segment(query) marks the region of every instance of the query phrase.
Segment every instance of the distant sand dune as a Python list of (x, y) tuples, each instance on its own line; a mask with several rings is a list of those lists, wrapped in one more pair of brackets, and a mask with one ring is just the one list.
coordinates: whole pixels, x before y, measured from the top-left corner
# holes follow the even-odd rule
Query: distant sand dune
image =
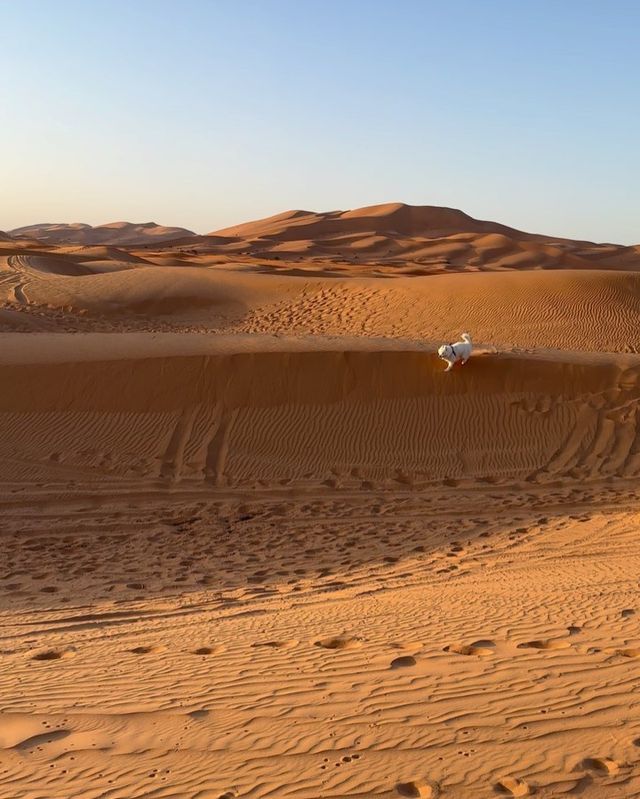
[(452, 269), (464, 271), (504, 269), (565, 268), (640, 268), (640, 252), (637, 247), (623, 247), (607, 244), (603, 245), (523, 232), (494, 222), (478, 220), (456, 209), (431, 206), (410, 206), (399, 202), (345, 211), (324, 212), (292, 211), (213, 232), (210, 236), (221, 236), (241, 242), (243, 251), (256, 257), (279, 258), (286, 254), (357, 263), (366, 255), (365, 263), (396, 268), (405, 264), (420, 264), (429, 274)]
[(12, 236), (36, 239), (49, 244), (66, 244), (70, 243), (90, 245), (108, 244), (115, 245), (141, 245), (151, 242), (155, 243), (168, 241), (194, 235), (192, 231), (177, 227), (166, 227), (150, 223), (115, 222), (94, 227), (86, 224), (57, 224), (45, 223), (25, 226), (9, 231)]
[[(16, 247), (24, 247), (32, 240), (49, 245), (106, 245), (138, 249), (144, 257), (172, 258), (175, 266), (180, 260), (198, 258), (198, 264), (230, 261), (238, 257), (249, 261), (260, 260), (281, 268), (282, 261), (300, 263), (309, 268), (311, 262), (357, 267), (360, 274), (366, 274), (368, 266), (393, 272), (407, 268), (424, 270), (424, 275), (450, 271), (485, 271), (519, 269), (597, 268), (636, 270), (640, 268), (640, 247), (602, 244), (523, 232), (496, 222), (479, 220), (457, 209), (434, 206), (413, 206), (400, 203), (389, 203), (347, 211), (318, 212), (297, 210), (211, 232), (202, 236), (180, 227), (165, 227), (150, 223), (117, 222), (95, 227), (84, 224), (37, 224), (9, 231)], [(0, 238), (3, 246), (9, 243)]]

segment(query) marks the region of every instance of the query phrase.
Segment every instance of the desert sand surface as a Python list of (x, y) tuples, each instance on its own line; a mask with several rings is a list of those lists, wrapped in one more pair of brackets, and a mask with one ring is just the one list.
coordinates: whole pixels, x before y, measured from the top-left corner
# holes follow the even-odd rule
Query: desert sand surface
[[(0, 615), (0, 799), (268, 799), (566, 797), (627, 799), (640, 796), (640, 596), (638, 592), (640, 503), (640, 261), (639, 248), (557, 239), (472, 219), (460, 211), (392, 204), (346, 212), (291, 212), (203, 236), (139, 243), (78, 237), (56, 242), (32, 229), (0, 237)], [(434, 351), (467, 329), (477, 346), (469, 363), (446, 374)]]

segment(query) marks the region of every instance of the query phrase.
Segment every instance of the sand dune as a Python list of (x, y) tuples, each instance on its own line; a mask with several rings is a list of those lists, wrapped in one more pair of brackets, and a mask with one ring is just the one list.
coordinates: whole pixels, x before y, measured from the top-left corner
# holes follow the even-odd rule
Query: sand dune
[(410, 206), (399, 202), (346, 211), (320, 213), (308, 211), (290, 211), (265, 219), (215, 231), (210, 235), (228, 237), (242, 243), (244, 253), (265, 258), (281, 258), (284, 253), (355, 263), (366, 254), (365, 263), (397, 267), (410, 264), (432, 273), (446, 269), (475, 270), (525, 268), (591, 268), (596, 260), (601, 268), (639, 268), (638, 249), (606, 244), (602, 245), (522, 232), (495, 222), (478, 220), (457, 209), (428, 206)]
[(614, 269), (637, 270), (640, 266), (640, 248), (573, 240), (523, 232), (496, 222), (478, 220), (459, 210), (434, 206), (412, 206), (400, 203), (390, 203), (347, 211), (318, 212), (297, 210), (215, 231), (201, 237), (183, 228), (121, 222), (94, 227), (84, 224), (45, 224), (26, 226), (8, 233), (50, 245), (109, 245), (139, 249), (143, 257), (170, 258), (175, 263), (197, 258), (195, 265), (236, 262), (239, 257), (246, 263), (265, 262), (280, 269), (294, 263), (300, 268), (315, 268), (319, 263), (330, 269), (356, 267), (361, 275), (373, 268), (391, 273), (434, 274), (451, 271), (485, 271), (522, 269)]
[(169, 241), (195, 235), (185, 228), (161, 226), (151, 222), (146, 223), (115, 222), (96, 226), (80, 223), (71, 224), (43, 223), (24, 226), (8, 232), (14, 237), (25, 237), (38, 240), (50, 244), (69, 244), (98, 245), (102, 244), (119, 245), (141, 245)]
[[(447, 209), (390, 204), (329, 214), (295, 211), (207, 236), (191, 235), (166, 243), (145, 226), (138, 245), (125, 243), (135, 232), (126, 222), (89, 230), (75, 225), (68, 243), (0, 236), (0, 694), (0, 798), (15, 799), (125, 798), (236, 799), (558, 797), (640, 799), (640, 709), (635, 688), (640, 652), (637, 531), (640, 519), (640, 249), (531, 235)], [(435, 347), (470, 331), (476, 347), (470, 362), (445, 375)]]
[(14, 798), (39, 794), (66, 799), (80, 786), (85, 795), (227, 796), (508, 796), (640, 797), (640, 718), (633, 688), (640, 644), (637, 607), (640, 356), (557, 352), (533, 355), (478, 354), (464, 369), (445, 375), (429, 350), (409, 350), (397, 342), (354, 339), (346, 349), (324, 339), (93, 334), (89, 336), (6, 336), (0, 354), (0, 499), (3, 505), (2, 663), (1, 787)]
[[(607, 476), (636, 477), (640, 471), (640, 430), (637, 423), (640, 359), (633, 356), (569, 358), (558, 352), (545, 356), (478, 354), (463, 372), (445, 376), (435, 356), (428, 352), (387, 349), (376, 351), (373, 344), (349, 351), (318, 343), (306, 351), (298, 344), (276, 338), (270, 350), (238, 351), (234, 338), (194, 343), (200, 354), (190, 355), (188, 340), (178, 339), (187, 352), (167, 358), (160, 355), (174, 340), (141, 338), (139, 346), (153, 357), (114, 357), (108, 336), (93, 336), (83, 345), (85, 356), (75, 365), (65, 351), (45, 363), (6, 365), (1, 370), (4, 388), (0, 401), (4, 421), (0, 449), (6, 479), (18, 468), (26, 475), (31, 462), (39, 475), (45, 468), (52, 480), (60, 467), (62, 478), (107, 475), (231, 486), (290, 485), (370, 486), (423, 485), (455, 480), (478, 480), (494, 483), (520, 481), (537, 482), (566, 477), (585, 480)], [(46, 361), (47, 339), (29, 344), (39, 361)]]
[(290, 211), (266, 219), (216, 231), (211, 235), (238, 236), (245, 238), (276, 236), (286, 239), (294, 235), (298, 238), (309, 238), (357, 232), (368, 232), (435, 237), (460, 233), (505, 233), (514, 238), (535, 238), (530, 235), (496, 223), (477, 220), (457, 209), (429, 206), (412, 206), (401, 203), (388, 203), (343, 212), (339, 211), (320, 213), (305, 211)]
[(470, 327), (477, 342), (503, 349), (549, 347), (595, 351), (640, 352), (640, 274), (634, 271), (564, 269), (409, 276), (384, 279), (347, 274), (263, 272), (249, 265), (220, 264), (215, 266), (175, 265), (169, 259), (164, 267), (117, 249), (91, 248), (44, 251), (20, 251), (0, 259), (0, 301), (8, 311), (44, 318), (69, 330), (101, 329), (106, 320), (122, 329), (147, 329), (329, 335), (388, 336), (432, 342), (446, 341)]

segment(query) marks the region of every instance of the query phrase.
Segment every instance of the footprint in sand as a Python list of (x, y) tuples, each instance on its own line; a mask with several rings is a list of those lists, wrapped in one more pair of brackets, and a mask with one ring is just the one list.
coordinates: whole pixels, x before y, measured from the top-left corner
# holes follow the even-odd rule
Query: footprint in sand
[(412, 797), (415, 799), (435, 799), (439, 794), (437, 786), (420, 780), (401, 783), (396, 784), (396, 791), (399, 796), (406, 797)]
[(492, 655), (495, 649), (495, 645), (494, 641), (482, 639), (469, 644), (458, 644), (448, 645), (443, 648), (443, 651), (468, 656), (475, 656), (486, 657)]
[(620, 765), (615, 760), (608, 758), (594, 757), (584, 758), (579, 767), (603, 775), (614, 775), (619, 771)]
[(314, 642), (314, 645), (327, 649), (334, 650), (340, 650), (352, 648), (356, 648), (361, 646), (361, 642), (356, 638), (344, 636), (338, 636), (336, 637), (322, 639)]
[(210, 715), (210, 711), (206, 709), (199, 709), (191, 711), (187, 714), (191, 719), (199, 720), (207, 717)]
[(416, 659), (412, 656), (400, 656), (391, 661), (390, 668), (394, 670), (397, 669), (415, 666), (417, 663)]
[(629, 618), (635, 615), (636, 610), (629, 608), (621, 610), (621, 616), (624, 618)]
[(524, 797), (529, 796), (531, 792), (528, 783), (524, 780), (520, 778), (512, 776), (506, 776), (497, 781), (494, 787), (497, 793), (507, 796), (516, 797)]
[(298, 645), (298, 641), (294, 639), (288, 640), (277, 640), (265, 642), (259, 642), (252, 644), (252, 648), (257, 648), (266, 647), (276, 649), (291, 649)]
[(73, 649), (61, 650), (55, 650), (52, 649), (48, 650), (44, 650), (32, 655), (31, 659), (37, 661), (52, 661), (70, 658), (75, 656), (75, 652)]
[(526, 649), (528, 648), (542, 650), (549, 650), (549, 651), (569, 648), (572, 645), (565, 639), (541, 639), (518, 644), (518, 649)]
[(192, 654), (201, 656), (205, 656), (219, 653), (223, 651), (224, 647), (221, 645), (214, 645), (212, 646), (203, 646), (196, 649), (192, 651)]
[(166, 650), (166, 647), (162, 645), (141, 645), (128, 650), (132, 654), (141, 655), (161, 652)]

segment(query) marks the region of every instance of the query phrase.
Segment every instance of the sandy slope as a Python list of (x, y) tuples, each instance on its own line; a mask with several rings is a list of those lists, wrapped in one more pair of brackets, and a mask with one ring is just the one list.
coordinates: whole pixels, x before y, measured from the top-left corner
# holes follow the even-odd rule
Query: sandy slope
[(336, 277), (305, 272), (286, 274), (279, 271), (264, 273), (249, 265), (204, 267), (192, 265), (155, 265), (119, 250), (88, 252), (86, 247), (79, 252), (22, 252), (0, 257), (0, 300), (12, 318), (0, 315), (0, 329), (15, 330), (19, 313), (26, 330), (33, 320), (58, 325), (61, 330), (123, 329), (212, 331), (331, 335), (390, 336), (434, 342), (447, 341), (468, 327), (476, 341), (504, 349), (540, 347), (568, 348), (595, 351), (640, 351), (640, 273), (633, 271), (589, 270), (517, 271), (387, 278), (360, 277), (357, 273)]
[[(526, 796), (631, 799), (640, 796), (640, 712), (635, 684), (640, 651), (637, 530), (640, 523), (640, 279), (635, 249), (547, 239), (473, 220), (457, 211), (391, 205), (322, 215), (299, 212), (174, 246), (50, 245), (26, 239), (0, 240), (0, 799), (305, 799)], [(434, 348), (464, 329), (471, 331), (478, 348), (466, 366), (445, 375)], [(402, 257), (393, 266), (382, 253), (390, 239)], [(416, 267), (416, 247), (441, 249)]]
[(633, 688), (640, 641), (637, 610), (640, 357), (572, 352), (478, 355), (463, 369), (445, 376), (430, 350), (388, 340), (141, 334), (69, 336), (3, 335), (0, 342), (0, 456), (4, 570), (0, 584), (3, 623), (0, 787), (11, 797), (344, 797), (540, 795), (640, 797), (640, 718)]
[(93, 335), (75, 344), (72, 356), (64, 339), (53, 343), (48, 337), (6, 337), (0, 408), (4, 415), (0, 451), (4, 477), (48, 474), (49, 479), (99, 479), (103, 476), (229, 486), (283, 485), (360, 487), (428, 484), (464, 480), (541, 482), (559, 478), (635, 477), (640, 470), (640, 432), (636, 416), (640, 376), (640, 359), (634, 356), (571, 358), (558, 351), (542, 356), (479, 354), (463, 369), (446, 376), (434, 355), (426, 351), (376, 347), (375, 341), (347, 349), (344, 342), (270, 340), (270, 346), (239, 342), (234, 336), (207, 341), (197, 336), (192, 349), (186, 336), (140, 336), (114, 350), (109, 336)]

